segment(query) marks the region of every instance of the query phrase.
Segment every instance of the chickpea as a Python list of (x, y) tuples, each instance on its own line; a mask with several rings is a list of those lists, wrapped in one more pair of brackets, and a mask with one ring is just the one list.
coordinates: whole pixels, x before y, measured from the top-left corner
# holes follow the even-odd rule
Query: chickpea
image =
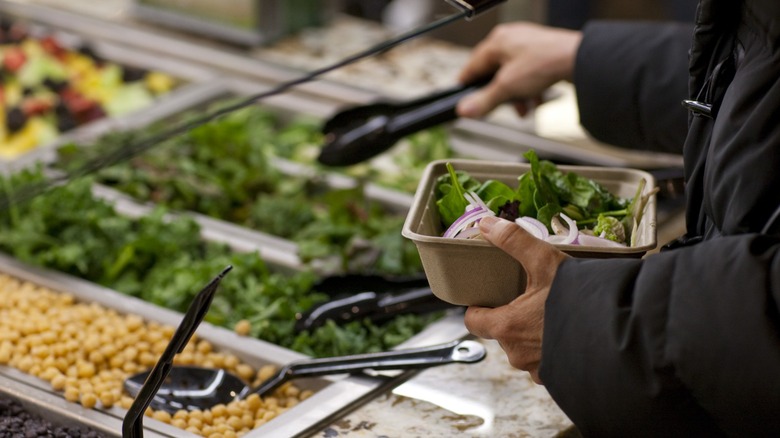
[(101, 405), (105, 408), (111, 408), (116, 402), (117, 398), (114, 393), (109, 391), (99, 393), (99, 398)]
[(226, 416), (227, 412), (227, 407), (223, 404), (219, 404), (214, 406), (213, 406), (210, 411), (214, 418), (222, 417)]
[(227, 425), (233, 429), (233, 430), (237, 430), (242, 428), (244, 423), (243, 422), (242, 418), (237, 416), (230, 416), (227, 421)]
[(189, 418), (188, 421), (188, 426), (193, 427), (199, 429), (203, 427), (203, 421), (199, 418)]
[(74, 387), (66, 387), (64, 394), (65, 399), (71, 402), (75, 402), (80, 399), (79, 395), (80, 396), (78, 389)]
[(66, 377), (61, 374), (56, 375), (51, 381), (52, 389), (59, 391), (64, 389), (66, 384)]
[(259, 369), (257, 375), (258, 379), (262, 381), (266, 380), (275, 374), (276, 370), (276, 367), (272, 365), (265, 365)]
[(214, 348), (214, 346), (208, 341), (202, 341), (198, 342), (197, 350), (202, 353), (205, 354), (211, 353), (211, 352)]
[(249, 381), (254, 377), (255, 373), (252, 367), (246, 364), (238, 364), (235, 369), (238, 376), (245, 380)]
[(283, 393), (288, 397), (298, 397), (300, 394), (300, 390), (296, 387), (292, 385), (288, 385), (284, 390)]
[(119, 405), (120, 407), (127, 410), (128, 409), (132, 406), (134, 399), (128, 396), (124, 395), (120, 398)]
[(249, 320), (243, 319), (236, 323), (234, 330), (236, 333), (242, 336), (247, 336), (250, 334), (251, 330), (251, 324)]
[(84, 378), (88, 378), (92, 377), (96, 374), (96, 370), (95, 365), (89, 362), (82, 362), (77, 364), (77, 376)]
[(255, 411), (262, 407), (263, 403), (262, 400), (258, 394), (251, 394), (245, 399), (248, 409)]
[(254, 424), (254, 416), (248, 413), (244, 413), (242, 417), (241, 418), (243, 425), (243, 427), (239, 429), (247, 428), (251, 428)]
[(156, 420), (166, 423), (170, 424), (172, 420), (171, 415), (171, 414), (165, 411), (161, 410), (153, 412), (152, 417)]
[(85, 408), (90, 409), (96, 406), (97, 402), (97, 398), (95, 394), (93, 393), (83, 393), (80, 398), (81, 405), (82, 404)]
[(244, 410), (243, 408), (239, 406), (239, 404), (235, 402), (231, 402), (231, 403), (227, 405), (226, 411), (229, 416), (240, 416), (243, 414)]
[(224, 363), (224, 367), (225, 367), (232, 370), (236, 368), (236, 367), (239, 363), (239, 358), (234, 355), (230, 354), (225, 356)]

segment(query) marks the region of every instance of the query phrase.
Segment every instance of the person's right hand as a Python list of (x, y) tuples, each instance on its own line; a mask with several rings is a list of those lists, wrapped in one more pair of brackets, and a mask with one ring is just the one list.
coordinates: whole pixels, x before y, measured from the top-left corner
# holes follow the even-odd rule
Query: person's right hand
[(543, 92), (553, 84), (562, 80), (572, 80), (576, 55), (582, 38), (582, 32), (555, 28), (529, 23), (500, 24), (481, 42), (475, 47), (469, 60), (460, 73), (459, 81), (466, 84), (494, 74), (492, 81), (481, 89), (461, 99), (457, 107), (457, 112), (460, 117), (481, 118), (502, 103), (513, 102), (518, 113), (522, 116), (526, 115), (532, 102), (539, 102)]

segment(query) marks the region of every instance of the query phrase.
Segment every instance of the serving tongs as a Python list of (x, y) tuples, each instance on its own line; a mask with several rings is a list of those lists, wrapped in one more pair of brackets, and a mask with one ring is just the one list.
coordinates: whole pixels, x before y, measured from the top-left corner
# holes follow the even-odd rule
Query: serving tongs
[(196, 295), (183, 317), (181, 322), (155, 366), (148, 373), (142, 385), (138, 390), (133, 403), (124, 417), (122, 431), (123, 438), (143, 438), (143, 418), (146, 410), (150, 405), (161, 387), (168, 377), (172, 368), (175, 355), (182, 352), (207, 313), (220, 282), (233, 266), (228, 266)]
[[(471, 340), (455, 340), (448, 343), (417, 348), (295, 361), (282, 367), (274, 374), (256, 386), (250, 385), (237, 376), (222, 369), (190, 366), (175, 366), (153, 399), (151, 405), (153, 409), (166, 411), (172, 414), (180, 410), (207, 410), (219, 404), (225, 404), (244, 399), (253, 394), (265, 397), (284, 383), (297, 378), (357, 373), (367, 371), (423, 369), (453, 363), (471, 364), (479, 362), (486, 357), (486, 351), (483, 345)], [(141, 381), (148, 376), (146, 371), (133, 376), (125, 381), (125, 387), (131, 395), (136, 392)]]
[(391, 277), (376, 275), (351, 275), (331, 276), (325, 278), (315, 285), (313, 289), (331, 296), (330, 300), (315, 306), (304, 313), (296, 315), (295, 332), (315, 329), (325, 324), (329, 320), (339, 325), (353, 321), (367, 319), (375, 323), (381, 323), (401, 314), (415, 314), (420, 315), (458, 307), (440, 299), (433, 294), (424, 275), (413, 275), (402, 277)]
[(332, 166), (348, 166), (366, 161), (388, 150), (401, 139), (418, 131), (456, 119), (455, 107), (460, 99), (485, 85), (489, 78), (471, 84), (458, 86), (410, 101), (398, 102), (381, 101), (366, 105), (351, 107), (341, 111), (326, 121), (321, 129), (326, 139), (317, 160), (322, 164)]

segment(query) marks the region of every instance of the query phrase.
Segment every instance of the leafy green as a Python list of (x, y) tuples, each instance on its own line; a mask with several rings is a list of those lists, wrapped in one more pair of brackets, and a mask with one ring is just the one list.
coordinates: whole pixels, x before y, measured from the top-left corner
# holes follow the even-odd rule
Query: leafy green
[[(273, 163), (274, 157), (298, 158), (315, 147), (321, 147), (322, 137), (318, 127), (305, 118), (284, 124), (267, 109), (252, 107), (229, 115), (197, 128), (126, 162), (106, 169), (98, 174), (97, 181), (121, 191), (141, 201), (150, 201), (176, 210), (193, 211), (296, 241), (299, 245), (301, 259), (321, 269), (348, 270), (355, 273), (406, 274), (422, 272), (422, 266), (413, 243), (405, 239), (397, 242), (405, 248), (386, 251), (382, 245), (388, 234), (395, 233), (400, 236), (403, 214), (389, 211), (376, 202), (365, 198), (362, 186), (340, 190), (330, 189), (320, 175), (295, 177), (282, 173)], [(71, 145), (63, 152), (64, 166), (76, 165), (91, 153), (103, 153), (115, 143), (118, 137), (132, 137), (135, 133), (111, 134), (90, 147)], [(373, 258), (350, 259), (359, 251), (373, 254)], [(147, 134), (155, 132), (157, 126), (144, 129)], [(343, 258), (334, 261), (333, 255)]]
[(629, 205), (629, 200), (617, 197), (597, 182), (571, 172), (565, 173), (559, 170), (554, 163), (540, 159), (532, 149), (524, 154), (530, 165), (530, 171), (519, 176), (517, 186), (513, 188), (499, 181), (487, 180), (481, 184), (463, 171), (455, 171), (448, 162), (448, 174), (437, 178), (436, 186), (437, 205), (444, 230), (463, 214), (468, 203), (462, 194), (476, 185), (480, 187), (475, 191), (493, 212), (498, 213), (502, 209), (502, 217), (508, 217), (508, 212), (516, 211), (517, 217), (527, 216), (536, 218), (549, 227), (554, 217), (562, 213), (577, 221), (579, 226), (598, 224), (599, 233), (603, 231), (614, 240), (626, 243), (632, 229), (620, 223), (629, 221), (629, 213), (635, 210), (637, 198)]

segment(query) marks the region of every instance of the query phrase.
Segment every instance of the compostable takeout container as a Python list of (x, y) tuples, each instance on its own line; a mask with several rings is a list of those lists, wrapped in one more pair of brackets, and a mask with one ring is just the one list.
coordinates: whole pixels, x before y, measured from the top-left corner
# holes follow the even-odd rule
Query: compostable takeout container
[[(478, 239), (457, 239), (441, 237), (443, 230), (436, 205), (435, 184), (438, 177), (447, 173), (446, 164), (451, 163), (455, 170), (465, 171), (478, 180), (483, 181), (491, 179), (503, 182), (515, 187), (519, 176), (530, 170), (530, 164), (457, 159), (432, 161), (427, 167), (419, 184), (402, 230), (402, 235), (416, 244), (433, 293), (442, 300), (459, 305), (476, 305), (494, 307), (506, 304), (518, 296), (525, 288), (525, 273), (519, 263), (500, 249), (486, 241)], [(610, 248), (575, 245), (555, 245), (560, 249), (572, 256), (601, 258), (618, 257), (641, 257), (648, 251), (656, 247), (656, 205), (654, 195), (647, 204), (641, 221), (638, 226), (636, 243), (634, 247)], [(632, 169), (560, 165), (558, 169), (564, 172), (574, 172), (601, 184), (618, 197), (633, 198), (642, 179), (646, 180), (645, 194), (655, 186), (655, 180), (648, 172)]]

